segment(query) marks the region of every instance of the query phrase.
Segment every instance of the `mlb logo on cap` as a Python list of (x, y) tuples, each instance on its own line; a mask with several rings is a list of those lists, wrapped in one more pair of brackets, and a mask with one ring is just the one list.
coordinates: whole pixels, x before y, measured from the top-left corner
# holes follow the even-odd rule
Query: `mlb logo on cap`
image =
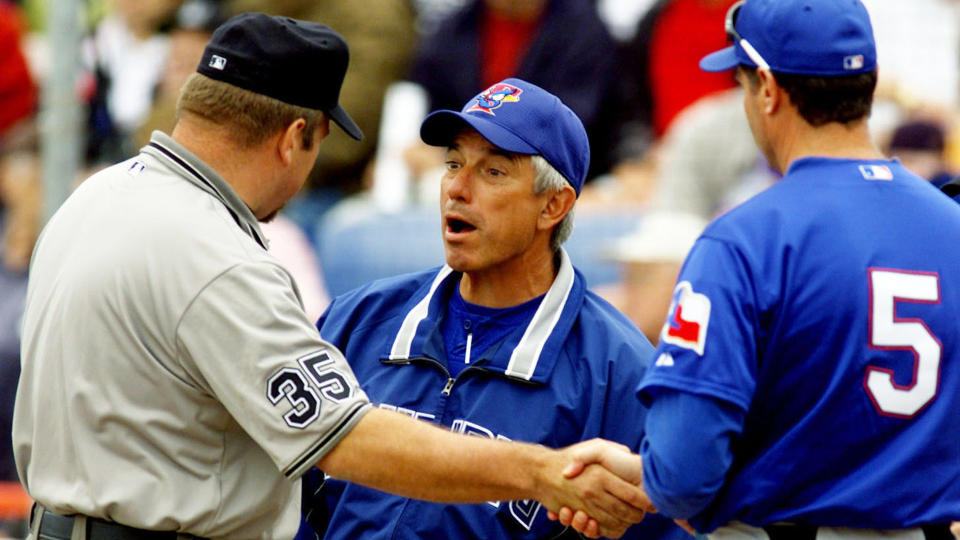
[(864, 59), (863, 55), (854, 55), (850, 56), (846, 56), (843, 61), (844, 69), (849, 70), (858, 70), (863, 68), (864, 63)]
[(217, 55), (212, 55), (209, 64), (209, 66), (213, 68), (218, 70), (222, 70), (226, 67), (227, 59), (221, 56)]

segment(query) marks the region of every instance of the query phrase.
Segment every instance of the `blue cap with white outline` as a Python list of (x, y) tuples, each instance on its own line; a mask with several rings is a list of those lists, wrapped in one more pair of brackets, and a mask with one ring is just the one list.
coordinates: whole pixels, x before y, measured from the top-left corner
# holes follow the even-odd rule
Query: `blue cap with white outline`
[(773, 71), (791, 74), (818, 76), (836, 76), (866, 73), (876, 70), (877, 60), (875, 40), (868, 12), (860, 0), (747, 0), (733, 5), (727, 13), (727, 34), (735, 41), (733, 45), (705, 56), (700, 62), (701, 69), (712, 72), (732, 69), (739, 65), (766, 67)]
[(436, 146), (448, 146), (460, 130), (467, 126), (472, 127), (497, 148), (518, 154), (540, 155), (567, 180), (579, 195), (589, 168), (590, 150), (586, 130), (577, 115), (558, 98), (540, 87), (521, 79), (509, 78), (493, 85), (469, 100), (460, 111), (439, 110), (428, 115), (421, 125), (420, 136), (425, 143)]

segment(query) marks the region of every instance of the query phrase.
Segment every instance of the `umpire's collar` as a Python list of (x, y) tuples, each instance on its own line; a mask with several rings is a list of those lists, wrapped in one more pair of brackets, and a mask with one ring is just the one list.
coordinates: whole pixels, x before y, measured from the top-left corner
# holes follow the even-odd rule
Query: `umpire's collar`
[(148, 144), (141, 149), (142, 152), (151, 155), (167, 165), (185, 179), (218, 199), (230, 213), (239, 227), (266, 250), (268, 243), (260, 229), (258, 221), (250, 209), (228, 183), (213, 169), (176, 141), (161, 131), (154, 131)]

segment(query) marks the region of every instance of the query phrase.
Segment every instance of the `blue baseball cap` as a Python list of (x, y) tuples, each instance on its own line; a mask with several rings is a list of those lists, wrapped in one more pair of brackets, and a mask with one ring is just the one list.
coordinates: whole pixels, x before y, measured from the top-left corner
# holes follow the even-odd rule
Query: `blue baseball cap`
[(877, 60), (875, 40), (868, 12), (860, 0), (742, 0), (729, 8), (726, 19), (726, 32), (735, 44), (703, 57), (700, 62), (701, 69), (712, 72), (730, 70), (740, 64), (763, 67), (782, 73), (816, 76), (836, 76), (868, 73), (877, 69)]
[(578, 116), (558, 98), (540, 87), (520, 79), (509, 78), (493, 85), (469, 100), (460, 111), (438, 110), (427, 116), (421, 125), (420, 136), (425, 143), (435, 146), (448, 146), (456, 135), (466, 126), (472, 127), (493, 145), (508, 152), (527, 155), (540, 155), (566, 178), (579, 196), (589, 168), (590, 149), (586, 131)]

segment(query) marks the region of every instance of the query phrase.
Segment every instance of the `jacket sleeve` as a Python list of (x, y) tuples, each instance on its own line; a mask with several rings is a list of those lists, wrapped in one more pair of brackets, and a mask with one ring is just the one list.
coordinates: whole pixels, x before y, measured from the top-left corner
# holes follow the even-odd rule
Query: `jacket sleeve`
[[(627, 334), (636, 338), (624, 340), (624, 345), (618, 349), (609, 365), (608, 382), (603, 411), (603, 427), (600, 436), (606, 439), (622, 443), (631, 448), (632, 452), (639, 453), (647, 420), (648, 410), (638, 397), (635, 390), (637, 382), (642, 378), (654, 352), (653, 346), (636, 330), (632, 328)], [(627, 540), (638, 540), (654, 538), (660, 540), (691, 540), (690, 535), (684, 531), (670, 519), (660, 514), (648, 514), (641, 523), (634, 525), (627, 530), (621, 538)]]

